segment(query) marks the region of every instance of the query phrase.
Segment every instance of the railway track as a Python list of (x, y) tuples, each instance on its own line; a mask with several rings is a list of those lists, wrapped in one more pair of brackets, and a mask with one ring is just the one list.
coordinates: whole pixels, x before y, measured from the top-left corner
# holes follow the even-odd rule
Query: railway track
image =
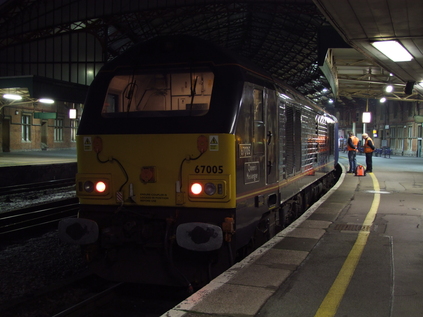
[(89, 316), (93, 317), (114, 316), (143, 316), (158, 317), (188, 297), (189, 293), (179, 288), (168, 287), (127, 283), (117, 283), (107, 288), (98, 292), (74, 305), (61, 311), (52, 317), (66, 317)]
[(49, 181), (17, 185), (7, 186), (0, 187), (0, 195), (8, 195), (13, 194), (24, 193), (39, 190), (50, 189), (54, 188), (71, 186), (75, 184), (75, 178), (69, 178), (67, 179), (51, 180)]
[(21, 298), (17, 301), (9, 303), (0, 308), (0, 315), (5, 317), (24, 316), (78, 317), (83, 316), (99, 317), (108, 316), (145, 316), (158, 317), (185, 299), (191, 294), (179, 288), (106, 281), (86, 271), (59, 284), (49, 286), (45, 289), (41, 289), (36, 293)]
[(76, 216), (78, 209), (78, 198), (71, 198), (24, 208), (6, 212), (0, 214), (0, 240), (5, 241), (17, 238), (22, 238), (31, 234), (41, 232), (50, 229), (57, 228), (57, 224), (60, 219), (68, 217)]
[(114, 290), (122, 284), (104, 280), (92, 274), (88, 269), (55, 284), (48, 285), (28, 295), (15, 300), (10, 301), (6, 304), (0, 306), (0, 315), (5, 317), (20, 316), (58, 316), (62, 317), (67, 316), (84, 316), (88, 313), (94, 311), (98, 307), (105, 305), (110, 300), (114, 297)]
[(88, 315), (92, 315), (101, 307), (105, 305), (116, 297), (116, 291), (120, 288), (124, 286), (124, 283), (117, 283), (112, 285), (106, 289), (95, 294), (69, 307), (54, 315), (53, 317), (72, 317)]

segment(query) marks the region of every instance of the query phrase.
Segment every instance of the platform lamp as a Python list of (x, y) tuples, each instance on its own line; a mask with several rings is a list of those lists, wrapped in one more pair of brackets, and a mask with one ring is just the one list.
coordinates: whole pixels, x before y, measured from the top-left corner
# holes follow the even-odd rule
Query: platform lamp
[(388, 83), (388, 84), (385, 88), (385, 92), (390, 94), (391, 93), (394, 91), (394, 87), (393, 85)]
[(368, 111), (368, 100), (367, 98), (366, 105), (366, 110), (362, 115), (363, 129), (363, 133), (366, 133), (366, 124), (371, 122), (371, 112)]
[(77, 109), (69, 109), (69, 118), (72, 119), (76, 119), (77, 117)]
[(4, 93), (3, 98), (11, 100), (22, 100), (22, 96), (15, 94), (5, 94)]
[(38, 99), (38, 102), (45, 104), (53, 104), (56, 102), (52, 99), (48, 98), (42, 98)]

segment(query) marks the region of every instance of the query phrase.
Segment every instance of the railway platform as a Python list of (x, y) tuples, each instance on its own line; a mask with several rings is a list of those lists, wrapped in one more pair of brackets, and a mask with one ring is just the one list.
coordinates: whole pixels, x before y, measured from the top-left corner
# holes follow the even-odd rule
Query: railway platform
[(21, 184), (26, 184), (56, 179), (69, 178), (74, 178), (77, 170), (76, 161), (76, 149), (65, 149), (61, 150), (33, 151), (5, 152), (0, 152), (0, 186), (7, 186)]
[[(340, 154), (344, 172), (336, 186), (296, 221), (259, 249), (163, 315), (168, 317), (197, 316), (255, 316), (302, 317), (315, 316), (382, 317), (423, 316), (423, 159), (412, 157), (373, 157), (374, 172), (361, 177), (345, 173), (348, 162), (346, 154)], [(365, 165), (365, 156), (357, 156), (358, 164)]]
[(61, 150), (31, 151), (2, 152), (0, 152), (0, 167), (20, 166), (29, 165), (37, 165), (65, 163), (72, 163), (76, 162), (76, 149), (59, 149)]

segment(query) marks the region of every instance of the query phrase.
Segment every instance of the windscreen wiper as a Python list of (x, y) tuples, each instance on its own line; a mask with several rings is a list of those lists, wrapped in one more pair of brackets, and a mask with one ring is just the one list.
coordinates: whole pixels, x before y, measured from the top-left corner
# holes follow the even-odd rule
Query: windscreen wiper
[(191, 114), (192, 108), (195, 95), (196, 95), (196, 89), (198, 78), (198, 76), (196, 76), (194, 82), (191, 86), (191, 94), (190, 111), (190, 116)]

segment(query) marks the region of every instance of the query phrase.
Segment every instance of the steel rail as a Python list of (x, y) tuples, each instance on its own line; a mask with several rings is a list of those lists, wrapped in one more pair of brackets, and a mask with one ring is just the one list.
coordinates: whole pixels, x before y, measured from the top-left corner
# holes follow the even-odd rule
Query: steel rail
[(68, 217), (76, 216), (79, 206), (77, 198), (70, 198), (48, 203), (11, 211), (0, 214), (0, 237), (2, 241), (18, 237), (21, 238), (28, 234), (54, 228), (60, 219)]
[(49, 181), (32, 183), (15, 185), (8, 186), (4, 186), (0, 187), (0, 195), (14, 194), (33, 191), (39, 190), (50, 189), (54, 188), (71, 186), (75, 184), (75, 178), (69, 178), (65, 179), (51, 180)]
[(119, 282), (104, 290), (84, 300), (79, 303), (72, 306), (53, 316), (54, 317), (70, 317), (83, 316), (92, 313), (100, 307), (104, 305), (109, 304), (115, 295), (114, 291), (126, 283)]

